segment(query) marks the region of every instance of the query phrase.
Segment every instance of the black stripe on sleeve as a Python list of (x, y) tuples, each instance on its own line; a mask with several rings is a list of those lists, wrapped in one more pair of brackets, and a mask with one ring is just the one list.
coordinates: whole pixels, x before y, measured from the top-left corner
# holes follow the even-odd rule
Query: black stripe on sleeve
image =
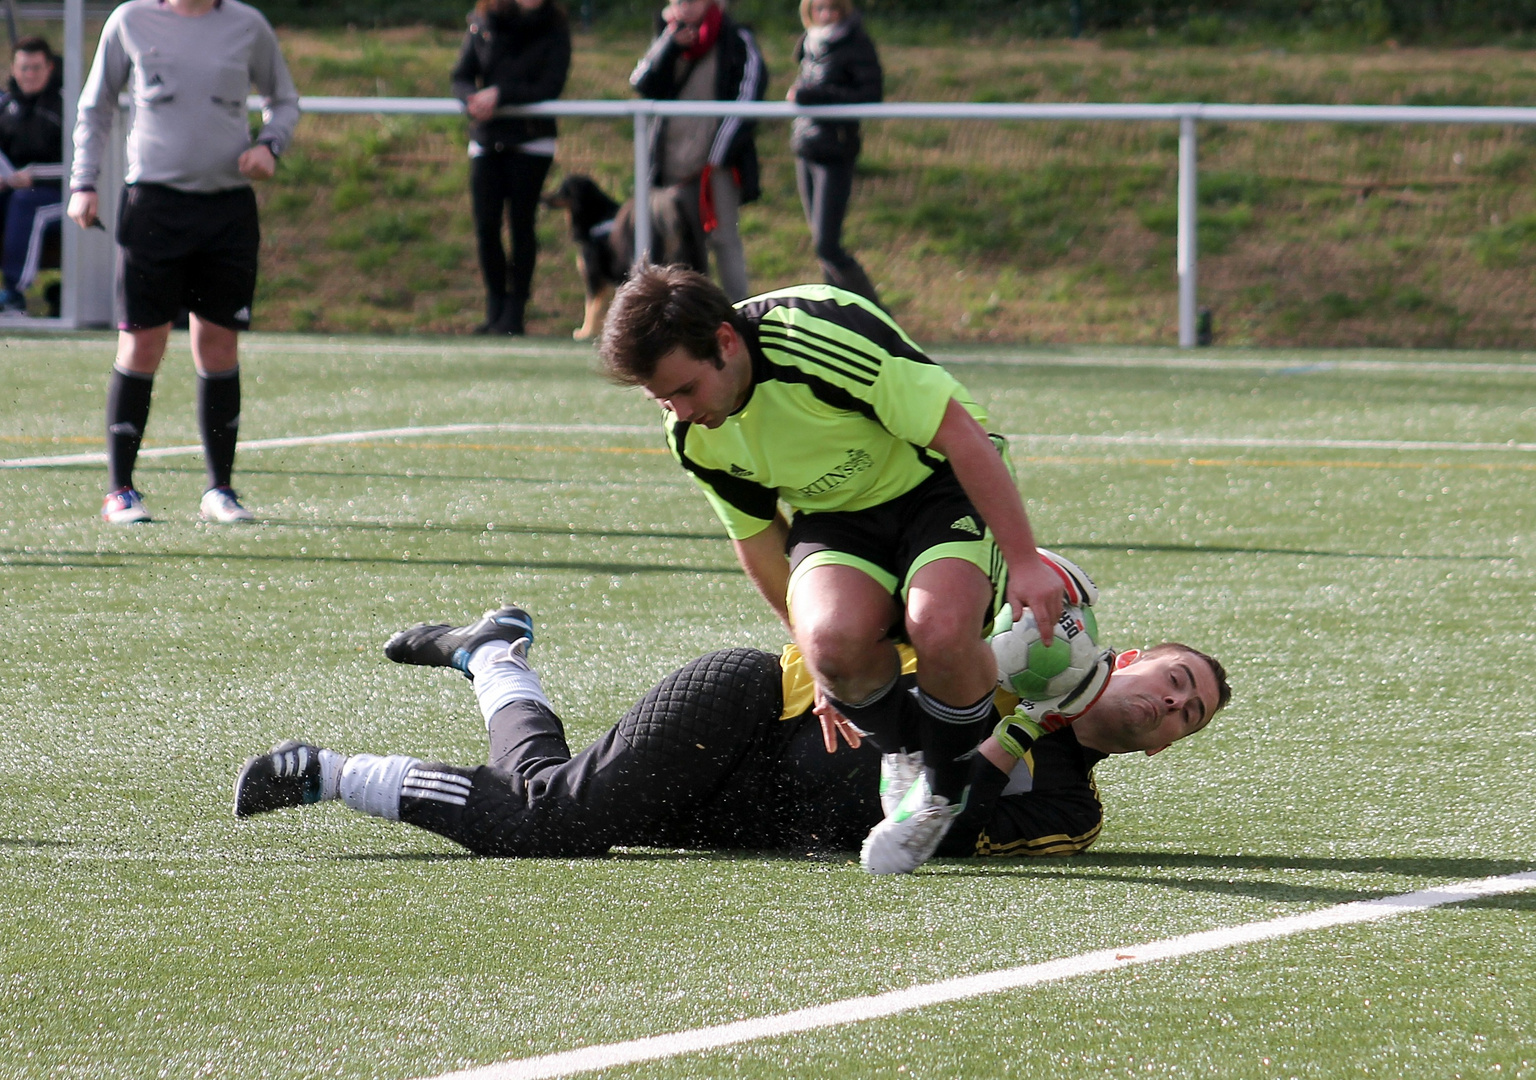
[(851, 298), (845, 302), (835, 298), (819, 299), (771, 294), (756, 303), (742, 306), (739, 310), (758, 323), (775, 307), (789, 307), (838, 325), (862, 336), (887, 353), (921, 363), (930, 364), (935, 362), (909, 342), (889, 318), (871, 311)]
[(731, 474), (727, 471), (705, 467), (689, 458), (684, 450), (690, 423), (679, 421), (672, 428), (671, 437), (674, 450), (683, 468), (706, 484), (723, 500), (741, 513), (756, 519), (772, 522), (777, 512), (778, 496), (776, 490)]
[(877, 375), (883, 364), (882, 356), (860, 349), (853, 343), (817, 331), (803, 325), (773, 319), (764, 321), (760, 327), (763, 332), (777, 339), (784, 338), (795, 339), (808, 348), (813, 348), (831, 358), (867, 371), (872, 377)]
[(801, 341), (798, 337), (771, 331), (765, 326), (761, 328), (761, 339), (766, 347), (771, 347), (780, 353), (795, 357), (866, 386), (873, 386), (879, 371), (871, 372), (850, 363), (843, 358), (818, 349), (814, 344)]

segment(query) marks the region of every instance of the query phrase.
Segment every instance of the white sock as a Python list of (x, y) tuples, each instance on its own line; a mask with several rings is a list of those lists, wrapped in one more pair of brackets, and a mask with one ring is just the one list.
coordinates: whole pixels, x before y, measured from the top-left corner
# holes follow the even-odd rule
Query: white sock
[(342, 772), (347, 760), (347, 756), (332, 750), (321, 748), (319, 752), (319, 761), (321, 769), (321, 788), (320, 801), (333, 800), (339, 797), (340, 781)]
[(339, 778), (339, 796), (348, 806), (357, 811), (391, 821), (398, 821), (402, 783), (406, 772), (412, 767), (420, 764), (420, 760), (400, 754), (384, 757), (368, 754), (357, 754), (346, 759)]
[(538, 675), (529, 665), (522, 650), (500, 640), (479, 646), (471, 655), (467, 667), (473, 678), (475, 692), (487, 727), (492, 716), (507, 704), (520, 700), (533, 701), (551, 709)]

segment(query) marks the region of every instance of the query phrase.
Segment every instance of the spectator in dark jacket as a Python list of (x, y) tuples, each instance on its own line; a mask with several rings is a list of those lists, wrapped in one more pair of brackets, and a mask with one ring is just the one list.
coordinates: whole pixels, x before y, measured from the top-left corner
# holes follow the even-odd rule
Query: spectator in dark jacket
[[(684, 204), (698, 208), (697, 226), (713, 254), (720, 283), (731, 300), (744, 299), (749, 293), (744, 253), (739, 234), (739, 208), (760, 196), (759, 168), (754, 139), (755, 123), (736, 117), (669, 117), (653, 125), (651, 147), (652, 183), (682, 188)], [(631, 75), (631, 86), (645, 98), (665, 100), (710, 100), (747, 102), (761, 100), (767, 87), (767, 69), (751, 31), (729, 19), (718, 0), (674, 0), (658, 18), (658, 35)]]
[[(857, 120), (831, 120), (796, 117), (792, 127), (792, 146), (797, 156), (797, 184), (825, 281), (880, 303), (874, 286), (857, 260), (842, 247), (841, 232), (852, 187), (855, 160), (860, 150), (860, 132)], [(881, 101), (882, 97), (882, 72), (876, 50), (850, 0), (801, 0), (800, 10), (805, 32), (794, 50), (800, 73), (785, 97), (802, 106), (841, 105)]]
[[(535, 220), (539, 197), (555, 152), (556, 123), (553, 118), (498, 115), (498, 109), (557, 98), (564, 88), (572, 58), (568, 18), (556, 0), (479, 0), (451, 77), (453, 94), (463, 101), (474, 124), (470, 131), (471, 191), (479, 260), (486, 291), (486, 318), (474, 333), (522, 335), (537, 251)], [(511, 241), (510, 273), (501, 234), (504, 207), (509, 220)]]
[(0, 100), (0, 149), (14, 171), (0, 177), (0, 219), (4, 220), (2, 258), (4, 287), (0, 294), (0, 311), (26, 311), (24, 292), (36, 274), (44, 227), (61, 222), (62, 134), (61, 70), (49, 45), (42, 37), (28, 37), (16, 43), (8, 92)]

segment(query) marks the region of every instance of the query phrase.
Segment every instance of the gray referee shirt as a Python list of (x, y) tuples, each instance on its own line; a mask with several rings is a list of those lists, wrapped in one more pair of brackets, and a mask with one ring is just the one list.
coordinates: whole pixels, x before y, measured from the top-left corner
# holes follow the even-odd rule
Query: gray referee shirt
[(159, 0), (130, 0), (114, 10), (104, 26), (93, 66), (82, 90), (75, 132), (71, 190), (94, 190), (122, 90), (128, 86), (131, 102), (127, 146), (127, 183), (157, 183), (188, 192), (214, 192), (250, 186), (237, 168), (238, 157), (251, 146), (245, 99), (252, 85), (264, 99), (263, 126), (255, 141), (268, 143), (275, 155), (290, 141), (299, 116), (298, 95), (270, 24), (260, 12), (239, 0), (219, 0), (203, 16), (180, 16)]

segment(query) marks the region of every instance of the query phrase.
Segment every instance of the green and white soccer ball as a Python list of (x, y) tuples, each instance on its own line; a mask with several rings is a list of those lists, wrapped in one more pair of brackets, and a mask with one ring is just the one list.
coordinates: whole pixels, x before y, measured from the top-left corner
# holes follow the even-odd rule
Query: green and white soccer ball
[(1066, 605), (1049, 646), (1043, 644), (1033, 613), (1026, 607), (1021, 620), (1015, 622), (1007, 605), (998, 617), (990, 642), (998, 667), (998, 685), (1028, 701), (1046, 703), (1062, 698), (1081, 686), (1099, 667), (1103, 652), (1096, 642), (1098, 627), (1091, 608)]

